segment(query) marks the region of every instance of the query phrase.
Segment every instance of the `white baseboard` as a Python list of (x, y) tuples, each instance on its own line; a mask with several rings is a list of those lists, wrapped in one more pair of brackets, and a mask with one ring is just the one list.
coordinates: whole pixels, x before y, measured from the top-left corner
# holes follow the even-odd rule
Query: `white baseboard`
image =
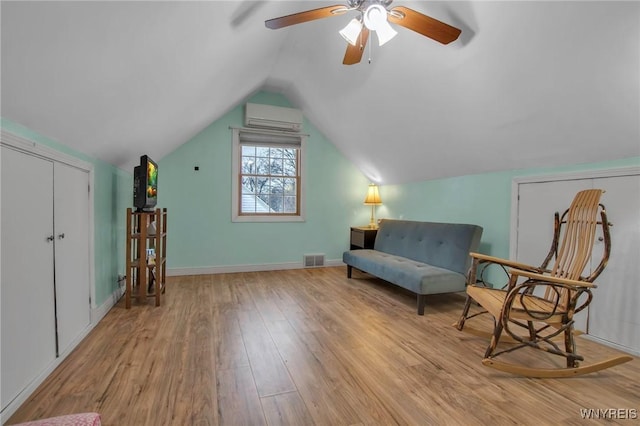
[(590, 334), (584, 334), (579, 337), (583, 337), (588, 340), (596, 342), (601, 344), (627, 353), (635, 356), (640, 358), (640, 352), (635, 348), (631, 348), (608, 341), (604, 339), (589, 335)]
[(124, 288), (119, 286), (112, 294), (101, 306), (91, 309), (90, 318), (90, 323), (59, 357), (54, 360), (26, 387), (18, 394), (14, 400), (9, 403), (5, 409), (0, 412), (0, 425), (4, 424), (15, 412), (47, 378), (64, 360), (89, 333), (119, 300), (124, 293)]
[(100, 306), (92, 309), (91, 316), (91, 324), (97, 324), (110, 310), (120, 299), (124, 294), (125, 290), (125, 286), (120, 286), (115, 290), (109, 298)]
[[(182, 268), (167, 268), (167, 276), (199, 275), (229, 273), (248, 272), (271, 271), (276, 270), (299, 269), (303, 269), (304, 265), (300, 262), (288, 262), (286, 263), (262, 264), (234, 265), (204, 267)], [(326, 260), (324, 267), (332, 267), (344, 265), (343, 261), (340, 259), (335, 259), (333, 260)]]

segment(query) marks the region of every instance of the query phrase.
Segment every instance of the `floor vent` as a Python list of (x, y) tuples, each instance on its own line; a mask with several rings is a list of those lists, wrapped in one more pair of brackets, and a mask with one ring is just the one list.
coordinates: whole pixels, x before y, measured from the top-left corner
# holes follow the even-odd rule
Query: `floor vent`
[(308, 254), (304, 255), (304, 266), (305, 268), (312, 267), (317, 267), (324, 266), (325, 262), (325, 258), (324, 254)]

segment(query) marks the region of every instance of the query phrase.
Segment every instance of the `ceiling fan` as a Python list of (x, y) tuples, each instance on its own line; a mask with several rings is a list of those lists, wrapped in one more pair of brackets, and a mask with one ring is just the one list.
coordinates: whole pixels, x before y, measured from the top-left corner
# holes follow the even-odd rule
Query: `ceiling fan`
[(277, 29), (314, 20), (340, 15), (352, 11), (358, 11), (360, 15), (351, 20), (347, 26), (339, 32), (348, 43), (343, 64), (348, 65), (359, 63), (371, 31), (376, 31), (380, 47), (391, 39), (398, 33), (390, 26), (389, 22), (402, 26), (444, 44), (449, 44), (460, 36), (461, 30), (438, 20), (425, 15), (406, 7), (399, 6), (388, 9), (393, 0), (347, 0), (347, 5), (336, 5), (315, 9), (275, 18), (265, 21), (266, 28)]

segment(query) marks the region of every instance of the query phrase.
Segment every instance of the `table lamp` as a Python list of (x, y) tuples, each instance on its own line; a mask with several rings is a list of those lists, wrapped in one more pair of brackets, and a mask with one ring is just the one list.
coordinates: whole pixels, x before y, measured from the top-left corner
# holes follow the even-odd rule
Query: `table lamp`
[(369, 185), (366, 197), (364, 201), (364, 205), (371, 205), (371, 215), (369, 227), (373, 229), (377, 228), (377, 225), (375, 221), (374, 210), (376, 205), (381, 205), (382, 203), (379, 193), (377, 185), (371, 183)]

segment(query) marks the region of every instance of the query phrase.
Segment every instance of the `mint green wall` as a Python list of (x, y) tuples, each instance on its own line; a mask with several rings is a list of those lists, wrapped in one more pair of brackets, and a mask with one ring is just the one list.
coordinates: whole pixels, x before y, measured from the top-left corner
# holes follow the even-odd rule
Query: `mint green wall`
[(558, 168), (541, 168), (456, 177), (401, 185), (387, 185), (380, 188), (381, 196), (385, 203), (378, 211), (379, 216), (398, 219), (468, 223), (477, 224), (483, 227), (483, 233), (480, 251), (487, 254), (508, 258), (509, 252), (511, 201), (511, 185), (514, 178), (519, 177), (624, 167), (640, 165), (640, 156), (616, 161), (578, 165)]
[(98, 307), (111, 296), (117, 287), (117, 274), (125, 272), (125, 240), (125, 210), (131, 203), (131, 197), (132, 179), (131, 175), (106, 163), (69, 148), (38, 133), (5, 118), (1, 118), (1, 128), (16, 135), (90, 163), (94, 165), (94, 211), (95, 299), (95, 303)]
[[(283, 223), (231, 223), (231, 132), (228, 126), (242, 126), (243, 106), (239, 105), (193, 138), (159, 161), (159, 206), (169, 208), (168, 268), (197, 268), (256, 265), (299, 262), (305, 253), (325, 253), (327, 260), (340, 259), (342, 252), (348, 245), (348, 230), (350, 226), (368, 224), (370, 210), (362, 202), (369, 182), (315, 127), (305, 120), (305, 132), (309, 134), (305, 159), (307, 201), (305, 222)], [(484, 227), (481, 252), (508, 258), (512, 180), (516, 177), (640, 165), (640, 156), (617, 161), (544, 169), (531, 169), (466, 176), (398, 185), (384, 185), (380, 190), (384, 205), (377, 207), (377, 216), (398, 219), (475, 223)], [(12, 133), (94, 164), (95, 283), (96, 305), (101, 305), (117, 287), (117, 275), (125, 272), (124, 260), (125, 210), (131, 203), (132, 178), (130, 174), (67, 147), (2, 117), (2, 128)], [(291, 106), (283, 96), (259, 92), (249, 102)]]
[(117, 287), (117, 274), (126, 274), (125, 256), (126, 239), (126, 208), (132, 206), (132, 192), (133, 182), (131, 174), (103, 162), (93, 161), (95, 174), (94, 210), (95, 230), (96, 297), (98, 306), (111, 296)]
[[(240, 223), (231, 221), (231, 183), (232, 133), (228, 126), (239, 127), (243, 125), (243, 104), (236, 107), (171, 153), (159, 160), (158, 206), (168, 208), (168, 238), (167, 261), (168, 268), (190, 268), (225, 267), (301, 262), (304, 254), (324, 253), (327, 260), (340, 259), (349, 242), (349, 226), (368, 224), (369, 209), (362, 204), (369, 181), (316, 129), (305, 119), (304, 132), (309, 134), (303, 161), (306, 178), (306, 221), (285, 223)], [(249, 102), (291, 107), (284, 96), (261, 92), (252, 97)], [(194, 166), (198, 166), (200, 171), (194, 171)]]

